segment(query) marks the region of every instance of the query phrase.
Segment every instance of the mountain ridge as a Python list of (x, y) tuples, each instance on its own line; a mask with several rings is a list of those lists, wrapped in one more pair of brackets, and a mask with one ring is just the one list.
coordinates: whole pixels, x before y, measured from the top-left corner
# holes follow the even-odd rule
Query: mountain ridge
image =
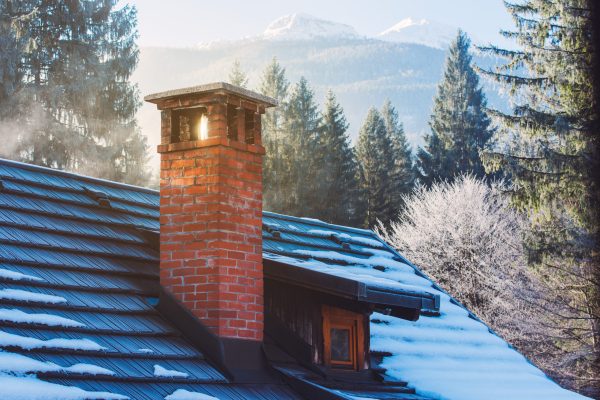
[[(322, 107), (325, 94), (328, 89), (333, 90), (344, 109), (350, 127), (348, 133), (353, 140), (357, 137), (360, 126), (370, 107), (381, 107), (386, 99), (390, 99), (398, 111), (400, 119), (404, 125), (408, 140), (415, 147), (423, 143), (423, 137), (429, 130), (428, 121), (437, 87), (443, 73), (446, 50), (421, 44), (393, 42), (359, 35), (318, 35), (312, 38), (293, 36), (283, 40), (271, 40), (262, 36), (247, 37), (233, 41), (214, 42), (210, 45), (191, 48), (141, 47), (139, 65), (132, 78), (139, 86), (141, 93), (147, 94), (181, 87), (192, 86), (213, 81), (226, 81), (233, 62), (238, 60), (249, 78), (249, 89), (257, 90), (264, 67), (275, 57), (286, 70), (286, 75), (292, 86), (303, 75), (315, 91), (316, 99)], [(158, 144), (159, 137), (160, 116), (152, 105), (145, 103), (139, 111), (138, 118), (142, 131), (148, 136), (150, 145)], [(490, 62), (476, 57), (476, 62), (483, 66)], [(288, 21), (281, 21), (280, 27), (286, 28)]]

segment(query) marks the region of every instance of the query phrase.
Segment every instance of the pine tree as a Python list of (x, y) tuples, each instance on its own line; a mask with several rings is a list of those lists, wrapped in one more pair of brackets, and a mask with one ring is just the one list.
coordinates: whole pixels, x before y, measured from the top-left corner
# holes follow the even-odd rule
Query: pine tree
[(244, 71), (242, 70), (240, 62), (236, 59), (233, 64), (231, 70), (230, 70), (228, 79), (231, 84), (241, 87), (246, 88), (248, 84), (248, 78)]
[(548, 372), (557, 379), (594, 397), (600, 395), (597, 378), (600, 372), (600, 277), (598, 209), (600, 190), (594, 176), (600, 168), (597, 127), (598, 117), (593, 96), (592, 77), (593, 50), (592, 13), (594, 2), (590, 0), (528, 0), (516, 3), (506, 3), (516, 25), (515, 32), (504, 32), (505, 36), (516, 40), (520, 50), (506, 50), (494, 46), (482, 49), (508, 59), (506, 64), (486, 74), (508, 88), (515, 104), (512, 114), (489, 109), (498, 127), (494, 145), (482, 155), (489, 171), (504, 171), (511, 179), (513, 204), (531, 216), (533, 234), (530, 244), (531, 261), (563, 309), (563, 313), (548, 315), (548, 326), (560, 327), (561, 331), (554, 336), (557, 362)]
[(412, 190), (414, 183), (414, 171), (411, 150), (406, 138), (404, 131), (403, 126), (399, 120), (398, 113), (389, 100), (387, 100), (382, 107), (381, 113), (386, 129), (387, 134), (392, 142), (392, 154), (394, 166), (391, 172), (391, 177), (394, 191), (392, 199), (392, 203), (396, 214), (398, 215), (403, 205), (403, 196), (408, 195)]
[(362, 219), (357, 214), (358, 210), (357, 205), (358, 195), (357, 166), (347, 133), (348, 125), (343, 110), (332, 91), (328, 90), (326, 97), (323, 114), (320, 139), (316, 153), (316, 183), (319, 189), (317, 193), (318, 197), (315, 217), (332, 223), (348, 225), (362, 224)]
[(272, 211), (283, 212), (285, 194), (283, 190), (284, 184), (284, 173), (288, 161), (284, 155), (292, 153), (287, 148), (290, 144), (287, 139), (288, 135), (283, 126), (284, 114), (286, 108), (289, 83), (285, 76), (285, 68), (281, 67), (276, 58), (273, 58), (271, 62), (264, 70), (259, 87), (259, 93), (278, 100), (279, 106), (267, 109), (262, 121), (262, 139), (266, 152), (263, 162), (263, 193), (264, 209)]
[(19, 74), (22, 78), (15, 95), (0, 104), (1, 108), (21, 109), (21, 113), (13, 114), (11, 120), (3, 120), (5, 124), (19, 124), (18, 147), (12, 156), (24, 161), (137, 184), (145, 184), (148, 177), (146, 170), (147, 145), (136, 124), (135, 114), (140, 105), (138, 88), (128, 82), (138, 60), (136, 21), (136, 9), (128, 6), (117, 8), (117, 0), (91, 0), (87, 2), (25, 0), (18, 2), (0, 2), (0, 15), (19, 22), (11, 25), (19, 61)]
[(392, 174), (395, 166), (392, 151), (393, 143), (386, 131), (385, 122), (376, 108), (371, 108), (360, 130), (356, 150), (356, 154), (359, 166), (360, 189), (363, 197), (365, 218), (364, 222), (365, 226), (374, 227), (379, 220), (386, 225), (396, 218), (396, 208), (393, 203), (395, 196)]
[(479, 154), (491, 136), (490, 122), (485, 112), (486, 102), (478, 77), (472, 66), (472, 57), (469, 51), (471, 41), (466, 34), (459, 30), (457, 37), (451, 45), (446, 63), (444, 76), (438, 87), (430, 122), (431, 134), (427, 136), (425, 148), (417, 151), (417, 172), (421, 182), (428, 185), (437, 180), (452, 180), (454, 176), (466, 173), (472, 174), (477, 177), (485, 177), (485, 172)]

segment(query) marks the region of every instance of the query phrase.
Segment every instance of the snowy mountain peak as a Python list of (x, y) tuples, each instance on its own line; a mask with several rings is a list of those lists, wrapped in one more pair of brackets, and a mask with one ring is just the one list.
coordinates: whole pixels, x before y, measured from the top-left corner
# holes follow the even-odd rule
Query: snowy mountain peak
[(402, 20), (393, 26), (389, 28), (380, 34), (380, 35), (384, 35), (392, 32), (396, 32), (409, 27), (414, 26), (421, 26), (430, 24), (430, 21), (429, 21), (425, 19), (415, 20), (410, 17), (409, 17)]
[(264, 39), (277, 40), (309, 40), (319, 38), (357, 38), (359, 36), (355, 29), (348, 25), (320, 19), (307, 14), (297, 13), (281, 17), (269, 24), (262, 36)]
[(450, 44), (457, 34), (457, 28), (437, 22), (424, 19), (417, 20), (409, 17), (402, 20), (396, 24), (377, 35), (379, 39), (393, 42), (412, 43), (420, 44), (436, 48), (444, 49)]

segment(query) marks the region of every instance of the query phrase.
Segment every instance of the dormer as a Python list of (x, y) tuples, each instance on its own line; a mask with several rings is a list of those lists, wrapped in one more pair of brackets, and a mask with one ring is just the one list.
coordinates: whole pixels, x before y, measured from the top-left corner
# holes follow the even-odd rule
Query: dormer
[[(368, 265), (377, 249), (367, 249), (363, 243), (370, 240), (380, 245), (375, 239), (368, 239), (364, 231), (347, 228), (336, 233), (323, 231), (324, 224), (308, 220), (275, 214), (277, 219), (277, 224), (263, 223), (263, 239), (269, 255), (263, 258), (265, 285), (265, 336), (273, 341), (306, 367), (320, 370), (326, 375), (356, 372), (365, 372), (371, 369), (370, 354), (370, 317), (374, 311), (413, 321), (417, 320), (421, 314), (434, 315), (439, 312), (440, 299), (438, 295), (416, 289), (408, 285), (388, 284), (368, 274), (373, 271), (378, 272), (385, 269), (385, 265)], [(360, 268), (370, 268), (370, 272), (360, 273), (352, 260), (365, 260)], [(388, 260), (401, 263), (405, 260)], [(344, 264), (349, 271), (344, 273)], [(265, 221), (273, 217), (265, 216)]]

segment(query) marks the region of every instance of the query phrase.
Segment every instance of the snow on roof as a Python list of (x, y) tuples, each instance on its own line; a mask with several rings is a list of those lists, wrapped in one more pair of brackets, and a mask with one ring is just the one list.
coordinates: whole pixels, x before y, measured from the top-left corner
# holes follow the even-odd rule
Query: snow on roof
[(96, 391), (87, 391), (77, 387), (60, 385), (40, 380), (35, 377), (30, 375), (24, 376), (17, 376), (4, 374), (0, 374), (0, 393), (4, 399), (19, 400), (126, 400), (130, 397), (112, 393)]
[(184, 389), (177, 389), (175, 392), (165, 397), (165, 400), (219, 400), (218, 398), (201, 393), (195, 392), (191, 392)]
[(159, 377), (169, 377), (186, 378), (190, 375), (187, 373), (175, 370), (170, 370), (161, 366), (162, 365), (155, 364), (153, 367), (154, 370), (153, 375)]
[(46, 348), (57, 349), (85, 350), (92, 351), (100, 351), (106, 348), (89, 339), (85, 338), (80, 339), (58, 338), (44, 340), (26, 336), (21, 336), (0, 330), (0, 347), (15, 347), (27, 350)]
[[(584, 399), (585, 397), (563, 389), (542, 372), (434, 283), (413, 265), (392, 249), (374, 233), (367, 231), (348, 232), (343, 228), (321, 222), (279, 216), (275, 214), (265, 213), (266, 221), (280, 225), (280, 240), (300, 240), (301, 244), (282, 255), (268, 242), (278, 240), (270, 235), (263, 235), (267, 243), (263, 257), (335, 275), (391, 287), (423, 291), (441, 296), (439, 315), (423, 315), (415, 322), (375, 313), (371, 317), (371, 350), (385, 355), (381, 364), (390, 379), (405, 381), (420, 395), (435, 399), (456, 400), (478, 400), (491, 398), (506, 399)], [(352, 245), (346, 248), (339, 246), (338, 250), (325, 250), (318, 248), (324, 244), (313, 239), (322, 240), (332, 235), (342, 237), (346, 236)], [(371, 254), (370, 258), (349, 253), (349, 249)], [(286, 229), (284, 221), (295, 225), (293, 229)], [(306, 235), (302, 242), (297, 235), (298, 231)], [(291, 248), (283, 243), (278, 243), (284, 250)], [(294, 258), (293, 253), (310, 258)]]
[(17, 309), (12, 309), (0, 308), (0, 321), (6, 321), (14, 323), (37, 324), (51, 326), (76, 327), (82, 327), (86, 325), (71, 319), (44, 313), (27, 313)]
[(39, 281), (43, 281), (43, 279), (38, 277), (36, 277), (18, 272), (5, 269), (0, 269), (0, 278), (17, 281), (22, 280)]
[(17, 300), (35, 303), (51, 303), (49, 304), (65, 303), (66, 299), (60, 296), (50, 295), (41, 293), (37, 293), (19, 289), (14, 289), (9, 288), (0, 290), (0, 299)]
[[(154, 313), (140, 295), (149, 295), (147, 284), (158, 280), (152, 274), (158, 267), (158, 256), (136, 233), (135, 227), (158, 231), (158, 192), (0, 160), (0, 177), (8, 188), (0, 192), (0, 208), (7, 220), (0, 214), (0, 233), (14, 232), (4, 236), (0, 252), (1, 272), (0, 304), (12, 306), (20, 303), (22, 314), (5, 307), (4, 318), (12, 323), (0, 330), (0, 348), (22, 353), (20, 368), (11, 369), (13, 356), (0, 355), (0, 398), (21, 399), (127, 399), (125, 395), (100, 392), (107, 382), (116, 390), (131, 396), (142, 391), (152, 400), (165, 397), (169, 400), (215, 400), (201, 391), (217, 394), (222, 400), (249, 397), (249, 388), (228, 381), (204, 359), (201, 353), (176, 335), (176, 329)], [(384, 287), (437, 295), (441, 298), (439, 316), (422, 316), (414, 322), (377, 314), (371, 320), (371, 349), (386, 353), (381, 363), (390, 379), (407, 381), (419, 394), (437, 399), (579, 399), (583, 397), (562, 389), (445, 293), (413, 265), (391, 249), (370, 231), (264, 212), (263, 222), (280, 230), (278, 234), (263, 230), (263, 257), (280, 261), (295, 267), (312, 269)], [(78, 381), (82, 388), (46, 382), (21, 372), (29, 362), (33, 370), (58, 368), (60, 372), (72, 374), (108, 373), (99, 369), (113, 365), (120, 379), (143, 378), (152, 384), (130, 384), (82, 378)], [(188, 374), (198, 382), (176, 390), (171, 381), (176, 378), (156, 377), (142, 366), (158, 363)], [(265, 391), (251, 390), (255, 398), (297, 398), (291, 391), (280, 385), (265, 385)], [(95, 207), (91, 199), (83, 194), (82, 186), (106, 193), (115, 207), (109, 210)], [(51, 311), (61, 318), (74, 317), (73, 322), (85, 320), (86, 326), (62, 326), (49, 329), (53, 323), (70, 323), (45, 315)], [(62, 361), (50, 364), (60, 352), (78, 361), (68, 366)], [(102, 360), (102, 367), (84, 363), (92, 353)], [(188, 357), (187, 365), (179, 361), (180, 356)], [(131, 368), (120, 368), (123, 361), (131, 364)], [(43, 329), (33, 328), (31, 324), (42, 325)], [(33, 356), (41, 363), (34, 367)], [(107, 294), (102, 289), (119, 290)], [(13, 221), (18, 212), (24, 217)], [(111, 320), (110, 329), (104, 320)]]
[[(268, 399), (297, 400), (297, 396), (288, 386), (268, 383), (252, 387), (230, 381), (204, 357), (201, 351), (186, 340), (177, 328), (156, 311), (151, 301), (159, 287), (158, 266), (160, 261), (150, 232), (159, 230), (159, 196), (157, 191), (90, 178), (50, 169), (0, 159), (0, 308), (0, 399), (55, 400), (112, 399), (161, 400), (175, 391), (175, 399), (188, 393), (193, 399), (214, 400), (209, 394), (222, 400), (245, 399), (264, 400)], [(100, 192), (110, 198), (111, 208), (102, 208), (88, 191)], [(164, 370), (158, 369), (159, 376), (154, 376), (153, 365), (160, 365)]]
[[(337, 265), (333, 265), (314, 259), (303, 259), (271, 253), (265, 253), (263, 256), (268, 259), (303, 268), (360, 282), (374, 286), (391, 290), (398, 290), (404, 292), (422, 293), (427, 292), (433, 293), (433, 291), (421, 290), (424, 288), (417, 283), (424, 278), (418, 276), (413, 273), (407, 273), (403, 280), (394, 280), (386, 276), (385, 272), (369, 268), (374, 264), (369, 264), (369, 261), (363, 260), (359, 263), (356, 258), (348, 257), (329, 251), (321, 251), (295, 250), (296, 254), (336, 260), (336, 256), (339, 256), (338, 260), (348, 261), (353, 259), (355, 264), (341, 268)], [(401, 271), (397, 270), (395, 275), (404, 275)], [(400, 269), (402, 264), (398, 262)]]
[(105, 368), (96, 365), (84, 363), (78, 363), (67, 367), (63, 367), (57, 364), (51, 362), (38, 360), (19, 354), (2, 351), (0, 351), (0, 372), (16, 374), (21, 374), (47, 372), (67, 372), (79, 374), (98, 375), (115, 375), (115, 372)]

